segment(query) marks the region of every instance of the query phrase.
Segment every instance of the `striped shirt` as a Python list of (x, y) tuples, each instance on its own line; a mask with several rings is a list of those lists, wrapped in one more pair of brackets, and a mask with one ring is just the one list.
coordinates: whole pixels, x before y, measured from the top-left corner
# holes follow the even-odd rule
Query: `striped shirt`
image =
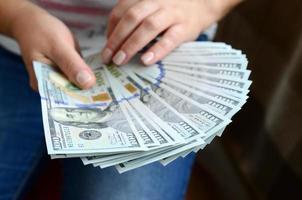
[[(107, 23), (108, 16), (115, 4), (116, 4), (117, 0), (31, 0), (36, 4), (45, 9), (50, 13), (59, 19), (67, 25), (75, 35), (78, 40), (84, 55), (85, 55), (85, 51), (99, 51), (105, 43), (105, 34)], [(0, 35), (0, 44), (6, 48), (16, 53), (20, 53), (17, 43), (13, 40), (6, 37)], [(214, 30), (210, 32), (210, 39), (214, 34)]]
[(92, 30), (97, 32), (100, 34), (104, 34), (106, 26), (107, 17), (115, 3), (115, 0), (104, 1), (98, 0), (66, 0), (62, 1), (58, 0), (34, 0), (34, 2), (45, 9), (50, 13), (58, 18), (66, 24), (70, 28), (74, 31), (92, 31)]
[[(81, 48), (84, 52), (92, 49), (96, 51), (101, 49), (105, 42), (105, 34), (107, 23), (108, 16), (111, 10), (115, 5), (117, 0), (33, 0), (31, 1), (46, 10), (51, 14), (59, 19), (67, 25), (75, 35), (79, 42)], [(7, 37), (0, 35), (0, 45), (16, 53), (20, 54), (19, 47), (15, 41)]]

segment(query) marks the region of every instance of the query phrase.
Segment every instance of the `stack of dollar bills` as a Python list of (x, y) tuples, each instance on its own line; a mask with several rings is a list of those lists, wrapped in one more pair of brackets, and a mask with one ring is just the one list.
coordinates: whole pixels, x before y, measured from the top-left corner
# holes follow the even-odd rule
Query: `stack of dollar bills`
[(114, 166), (121, 173), (158, 161), (164, 166), (180, 157), (184, 157), (192, 152), (196, 152), (202, 149), (213, 140), (215, 136), (221, 136), (225, 128), (231, 121), (232, 116), (239, 111), (247, 99), (251, 83), (249, 79), (250, 72), (247, 68), (248, 61), (243, 53), (223, 43), (205, 42), (193, 42), (184, 44), (175, 50), (159, 63), (151, 66), (143, 66), (137, 59), (124, 66), (106, 65), (102, 64), (99, 54), (87, 56), (86, 61), (94, 71), (97, 81), (96, 85), (92, 88), (87, 90), (80, 90), (69, 81), (55, 68), (39, 62), (33, 62), (39, 86), (45, 135), (48, 152), (52, 158), (65, 158), (80, 157), (85, 165), (91, 164), (96, 167), (104, 168)]

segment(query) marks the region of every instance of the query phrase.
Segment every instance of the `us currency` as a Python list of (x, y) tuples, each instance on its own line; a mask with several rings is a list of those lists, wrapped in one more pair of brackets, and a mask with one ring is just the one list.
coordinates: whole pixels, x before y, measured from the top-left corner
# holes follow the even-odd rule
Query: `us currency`
[(141, 157), (137, 159), (133, 159), (133, 160), (116, 165), (116, 169), (117, 169), (119, 173), (123, 173), (130, 170), (158, 161), (159, 161), (164, 158), (167, 157), (174, 155), (178, 153), (192, 148), (204, 144), (204, 141), (199, 139), (197, 139), (187, 144), (182, 146), (183, 147), (178, 147), (172, 150), (167, 150), (163, 152), (163, 151), (149, 155), (150, 156)]
[[(101, 161), (102, 164), (106, 163), (110, 162), (110, 163), (115, 162), (118, 160), (120, 162), (124, 160), (126, 158), (130, 156), (134, 156), (138, 154), (125, 155), (125, 154), (122, 156), (117, 156), (115, 155), (110, 157), (105, 160), (101, 157), (95, 156), (97, 157), (84, 158), (82, 159), (84, 163), (85, 164), (89, 164), (93, 163), (95, 165), (93, 166), (98, 166)], [(130, 115), (127, 110), (127, 108), (123, 107), (125, 102), (126, 101), (122, 101), (122, 98), (120, 94), (113, 88), (112, 88), (114, 95), (119, 103), (124, 113), (127, 117), (128, 123), (132, 125), (132, 129), (135, 129), (137, 133), (138, 131), (138, 129), (136, 129), (133, 119), (131, 119)], [(152, 138), (147, 134), (144, 134), (143, 136), (145, 144), (146, 145), (150, 145), (150, 141), (152, 143), (151, 146), (155, 146), (159, 144), (154, 143), (154, 138), (150, 139)], [(144, 132), (144, 130), (140, 129), (140, 132)], [(111, 80), (108, 81), (112, 83), (110, 84), (114, 84)], [(108, 71), (105, 70), (105, 73), (106, 71), (108, 76)], [(140, 124), (144, 126), (142, 123)]]
[[(131, 78), (140, 85), (142, 82), (139, 78), (135, 77), (134, 72), (137, 73), (144, 73), (150, 75), (154, 78), (158, 80), (164, 79), (168, 79), (171, 81), (175, 81), (193, 88), (195, 89), (202, 90), (203, 90), (203, 92), (214, 94), (212, 93), (220, 94), (215, 96), (218, 98), (227, 99), (233, 102), (234, 98), (240, 101), (236, 101), (236, 105), (243, 105), (244, 103), (245, 102), (240, 100), (245, 100), (249, 97), (247, 97), (248, 90), (231, 88), (228, 85), (220, 84), (217, 86), (206, 83), (201, 82), (197, 80), (192, 80), (189, 76), (185, 79), (178, 76), (181, 76), (179, 75), (176, 77), (173, 75), (165, 73), (165, 70), (162, 65), (151, 66), (147, 69), (143, 69), (138, 65), (133, 64), (135, 65), (128, 66), (130, 65), (123, 66), (123, 68), (126, 72), (132, 74)], [(144, 87), (145, 91), (150, 89), (145, 86)]]
[(214, 42), (203, 42), (199, 43), (193, 42), (188, 42), (175, 49), (175, 51), (183, 51), (181, 52), (193, 51), (207, 49), (227, 49), (231, 50), (232, 48), (231, 46), (224, 43), (218, 42), (212, 43)]
[(251, 70), (240, 70), (224, 68), (212, 67), (197, 67), (193, 65), (182, 66), (176, 65), (165, 65), (165, 69), (169, 71), (172, 71), (176, 72), (189, 74), (193, 72), (195, 73), (202, 74), (200, 75), (206, 74), (220, 76), (229, 77), (227, 78), (243, 79), (245, 80), (249, 78)]
[(209, 60), (214, 60), (217, 62), (221, 61), (228, 62), (236, 60), (238, 62), (242, 62), (246, 61), (246, 57), (241, 55), (221, 55), (209, 54), (205, 56), (177, 56), (169, 57), (164, 59), (165, 62), (175, 62), (184, 63), (182, 62), (189, 63), (199, 63), (206, 62)]
[[(235, 108), (234, 105), (231, 109), (229, 106), (229, 109), (233, 112), (237, 112), (239, 108)], [(221, 111), (224, 111), (222, 110), (226, 108), (226, 106), (221, 106), (221, 103), (220, 106), (222, 109)], [(173, 99), (171, 97), (167, 98), (169, 97), (164, 98), (167, 100), (168, 99)], [(153, 82), (153, 84), (156, 84), (156, 82)], [(200, 100), (201, 100), (199, 96), (198, 98)], [(216, 101), (216, 106), (218, 104)], [(214, 99), (211, 100), (214, 101)], [(230, 114), (232, 114), (231, 112)]]
[[(48, 88), (44, 85), (41, 89), (40, 95), (43, 100), (47, 98), (51, 101), (62, 105), (73, 107), (97, 107), (103, 110), (107, 109), (110, 104), (112, 103), (112, 99), (107, 89), (103, 78), (100, 74), (102, 69), (96, 69), (94, 73), (96, 77), (96, 85), (88, 91), (86, 90), (81, 90), (75, 86), (62, 75), (51, 67), (41, 63), (34, 63), (37, 69), (41, 67), (38, 72), (37, 76), (42, 85), (47, 83)], [(49, 92), (48, 96), (45, 95)]]
[(196, 66), (198, 66), (203, 67), (201, 66), (209, 67), (213, 67), (235, 69), (243, 70), (247, 68), (248, 63), (247, 59), (242, 58), (238, 59), (229, 59), (227, 60), (219, 58), (213, 59), (208, 59), (204, 58), (206, 59), (200, 60), (183, 59), (179, 61), (171, 60), (165, 60), (161, 61), (162, 64), (173, 65)]
[(48, 151), (48, 153), (53, 155), (58, 154), (74, 154), (97, 153), (113, 152), (136, 151), (142, 151), (147, 149), (143, 144), (141, 138), (134, 134), (128, 124), (118, 105), (113, 103), (104, 110), (91, 109), (86, 107), (82, 108), (78, 107), (66, 107), (61, 104), (62, 100), (62, 96), (66, 95), (59, 87), (55, 87), (51, 81), (50, 83), (50, 78), (44, 77), (50, 74), (49, 72), (50, 68), (44, 64), (36, 62), (34, 65), (39, 82), (39, 89), (40, 93), (44, 98), (41, 99), (43, 120)]
[[(138, 131), (139, 135), (143, 138), (144, 144), (145, 145), (149, 147), (156, 146), (158, 146), (163, 143), (168, 143), (169, 141), (165, 135), (161, 135), (159, 132), (150, 129), (150, 125), (146, 120), (143, 122), (144, 119), (138, 117), (139, 114), (130, 109), (129, 108), (128, 102), (123, 99), (124, 97), (118, 93), (115, 88), (112, 88), (112, 91), (115, 91), (115, 96), (118, 96), (120, 99), (119, 104), (122, 108), (125, 113), (129, 116), (129, 123), (133, 124), (134, 128)], [(127, 90), (132, 92), (131, 95), (133, 92), (132, 88), (135, 88), (134, 92), (139, 94), (139, 90), (135, 86), (131, 86), (131, 89), (129, 89), (128, 85), (132, 85), (133, 84), (129, 82), (125, 85), (124, 83), (126, 82), (120, 82)], [(105, 74), (107, 73), (107, 76), (111, 75), (109, 73), (113, 74), (117, 74), (116, 73), (109, 69), (110, 70), (104, 70)], [(114, 83), (112, 79), (112, 77), (107, 78), (109, 83), (110, 81), (113, 86)]]
[(238, 79), (238, 80), (229, 79), (225, 77), (221, 76), (221, 77), (205, 75), (204, 76), (200, 75), (197, 75), (193, 73), (189, 75), (177, 73), (178, 72), (174, 72), (166, 71), (161, 65), (157, 65), (159, 66), (152, 67), (145, 69), (144, 69), (137, 67), (133, 67), (133, 71), (134, 70), (138, 73), (143, 73), (147, 74), (152, 75), (152, 77), (158, 80), (163, 79), (161, 78), (166, 77), (175, 80), (181, 81), (187, 84), (194, 85), (199, 85), (200, 83), (215, 87), (218, 89), (226, 90), (228, 94), (241, 98), (241, 96), (246, 96), (249, 92), (248, 88), (251, 84), (251, 82), (249, 81), (242, 80)]
[[(119, 80), (115, 80), (114, 75), (113, 77), (111, 73), (111, 79), (116, 82), (114, 83), (128, 101), (133, 108), (137, 109), (137, 112), (142, 111), (143, 111), (145, 115), (164, 130), (169, 135), (172, 140), (179, 142), (184, 142), (184, 139), (183, 139), (179, 130), (169, 125), (167, 118), (168, 116), (163, 114), (169, 112), (171, 117), (174, 115), (169, 109), (163, 106), (160, 106), (160, 104), (150, 103), (151, 96), (150, 94), (149, 99), (145, 98), (145, 95), (149, 95), (145, 91), (141, 90), (141, 98), (145, 100), (147, 100), (148, 101), (143, 103), (137, 98), (130, 98), (132, 97), (130, 91), (124, 88), (126, 87), (121, 87), (119, 83), (118, 85)], [(169, 119), (173, 121), (172, 119), (176, 120), (176, 118), (180, 123), (182, 119), (177, 119), (177, 116), (174, 116), (176, 117)], [(160, 110), (164, 111), (162, 115), (158, 112), (156, 112)]]
[(212, 98), (216, 99), (221, 102), (222, 102), (227, 105), (239, 107), (243, 107), (241, 106), (246, 102), (247, 96), (241, 96), (241, 98), (237, 98), (227, 94), (222, 90), (216, 89), (213, 87), (209, 86), (205, 84), (199, 84), (198, 86), (194, 85), (186, 84), (179, 81), (174, 80), (167, 77), (163, 77), (160, 81), (166, 82), (176, 86), (187, 90), (193, 93), (194, 93), (207, 96), (210, 98)]
[(213, 92), (209, 90), (208, 90), (204, 87), (194, 88), (169, 79), (169, 78), (164, 77), (159, 80), (154, 78), (148, 74), (144, 73), (145, 76), (148, 76), (153, 79), (153, 83), (156, 84), (166, 84), (173, 88), (174, 90), (178, 90), (181, 93), (186, 94), (186, 96), (188, 96), (192, 99), (198, 101), (199, 103), (206, 104), (212, 108), (216, 111), (221, 113), (226, 114), (232, 115), (240, 109), (241, 101), (233, 98), (231, 97), (226, 97), (226, 95), (222, 95), (219, 93)]
[[(160, 163), (164, 166), (166, 166), (174, 161), (180, 157), (184, 157), (183, 158), (187, 156), (194, 151), (196, 147), (193, 147), (193, 148), (186, 150), (182, 152), (180, 152), (176, 154), (169, 157), (167, 157), (163, 159), (160, 160)], [(199, 147), (198, 150), (200, 149)]]
[(136, 68), (136, 71), (139, 72), (151, 75), (156, 78), (160, 78), (159, 79), (163, 76), (169, 76), (167, 75), (173, 76), (177, 76), (177, 77), (181, 76), (186, 79), (191, 80), (195, 80), (195, 81), (204, 83), (216, 86), (223, 86), (231, 89), (240, 90), (247, 90), (251, 84), (251, 81), (247, 80), (238, 79), (233, 77), (232, 79), (226, 77), (221, 75), (219, 76), (207, 74), (197, 73), (193, 71), (189, 72), (188, 70), (186, 73), (179, 73), (165, 70), (162, 66), (158, 65), (160, 66), (155, 67), (151, 67), (146, 69)]
[(235, 50), (218, 50), (220, 51), (214, 50), (203, 50), (205, 51), (191, 52), (185, 52), (187, 53), (181, 52), (173, 52), (166, 56), (165, 60), (175, 60), (176, 58), (179, 59), (185, 59), (188, 57), (192, 58), (196, 57), (200, 58), (201, 57), (235, 57), (244, 56), (241, 51)]
[[(198, 131), (196, 132), (202, 132), (206, 134), (206, 138), (214, 134), (227, 125), (231, 122), (231, 120), (217, 113), (214, 113), (209, 109), (205, 106), (197, 102), (178, 92), (168, 86), (162, 84), (158, 85), (155, 81), (153, 87), (155, 91), (155, 89), (162, 89), (162, 92), (159, 98), (161, 101), (165, 102), (167, 107), (174, 109), (190, 121), (190, 124), (194, 125)], [(153, 82), (152, 78), (149, 78), (147, 75), (141, 74), (147, 81)]]
[(151, 151), (147, 152), (141, 153), (141, 155), (137, 154), (130, 154), (126, 156), (119, 158), (109, 160), (101, 162), (98, 162), (94, 163), (94, 166), (100, 166), (104, 168), (105, 167), (107, 167), (118, 164), (118, 163), (123, 162), (130, 160), (134, 158), (142, 157), (148, 155), (156, 153), (154, 152), (162, 151), (162, 147), (161, 149), (155, 148), (154, 147)]
[[(134, 154), (127, 156), (112, 160), (110, 160), (102, 162), (94, 163), (94, 166), (98, 166), (102, 168), (104, 168), (119, 164), (119, 163), (126, 162), (130, 160), (131, 160), (143, 157), (157, 153), (167, 150), (167, 148), (164, 149), (162, 148), (155, 151), (152, 150), (152, 151), (145, 153), (145, 152), (137, 154)], [(173, 148), (175, 148), (174, 146)]]
[[(157, 137), (161, 137), (163, 142), (163, 139), (167, 140), (167, 137), (164, 136), (167, 135), (174, 141), (177, 142), (182, 142), (183, 140), (178, 133), (155, 114), (147, 108), (145, 107), (144, 100), (148, 98), (147, 96), (146, 98), (146, 93), (143, 88), (138, 88), (136, 84), (132, 81), (130, 80), (133, 80), (115, 66), (110, 66), (109, 68), (104, 71), (108, 71), (108, 75), (111, 79), (112, 83), (113, 84), (117, 87), (121, 85), (125, 86), (124, 87), (120, 87), (119, 89), (124, 92), (125, 98), (130, 100), (129, 101), (129, 102), (137, 113), (138, 112), (144, 111), (142, 112), (148, 115), (145, 116), (149, 116), (149, 118), (148, 123), (152, 123), (152, 121), (153, 121), (162, 128), (161, 129), (160, 131), (154, 124), (153, 122), (153, 127), (157, 128), (157, 130), (152, 133), (157, 133)], [(140, 97), (141, 101), (138, 100), (138, 98), (133, 98), (134, 96), (136, 97)], [(141, 108), (138, 111), (137, 108)], [(117, 80), (113, 79), (118, 79), (118, 82)], [(131, 85), (131, 87), (128, 86)]]
[[(173, 82), (168, 81), (163, 78), (160, 82), (156, 83), (160, 86), (159, 87), (163, 86), (167, 86), (176, 91), (199, 103), (200, 104), (208, 107), (215, 112), (223, 115), (227, 117), (231, 117), (240, 110), (240, 107), (235, 106), (218, 99), (215, 98), (205, 94), (192, 90), (184, 85)], [(155, 82), (157, 81), (153, 79), (154, 83)]]
[(115, 166), (120, 173), (154, 162), (159, 161), (165, 166), (180, 157), (185, 157), (192, 152), (196, 152), (202, 149), (217, 136), (221, 136), (225, 128), (231, 121), (231, 117), (240, 110), (248, 98), (249, 88), (251, 83), (248, 79), (251, 73), (247, 68), (248, 62), (246, 56), (239, 50), (235, 50), (228, 44), (207, 42), (199, 43), (191, 42), (183, 45), (175, 50), (163, 60), (154, 65), (143, 67), (136, 59), (124, 66), (104, 65), (99, 58), (98, 54), (90, 54), (85, 59), (86, 63), (92, 68), (96, 76), (97, 84), (89, 90), (81, 90), (75, 86), (63, 75), (50, 66), (38, 62), (34, 63), (40, 90), (43, 120), (48, 151), (52, 158), (80, 157), (85, 165), (91, 164), (95, 167), (104, 168)]
[[(151, 120), (147, 120), (142, 118), (139, 118), (139, 116), (136, 116), (135, 119), (139, 120), (143, 120), (140, 122), (145, 124), (145, 126), (150, 126), (145, 128), (148, 133), (148, 128), (151, 133), (152, 134), (157, 138), (160, 144), (154, 148), (151, 149), (156, 149), (165, 147), (170, 146), (175, 144), (175, 142), (168, 137), (155, 125)], [(94, 163), (96, 167), (97, 166), (101, 164), (105, 165), (104, 164), (104, 162), (109, 163), (115, 163), (111, 165), (116, 165), (116, 161), (117, 162), (130, 160), (127, 158), (131, 158), (135, 156), (138, 157), (142, 155), (138, 153), (127, 153), (129, 154), (124, 154), (121, 156), (114, 155), (112, 156), (106, 156), (105, 160), (103, 156), (97, 157), (99, 156), (89, 157), (85, 159), (82, 159), (85, 164), (89, 164)], [(128, 102), (125, 102), (126, 107), (129, 112), (129, 113), (134, 114), (135, 110), (132, 108)], [(156, 127), (154, 130), (153, 127)]]
[(196, 79), (192, 78), (192, 79), (188, 77), (184, 76), (184, 77), (177, 74), (167, 73), (166, 72), (165, 77), (175, 81), (177, 81), (196, 88), (197, 87), (201, 87), (205, 84), (207, 88), (216, 88), (216, 90), (219, 90), (226, 94), (230, 95), (239, 99), (243, 98), (242, 97), (246, 98), (248, 93), (249, 93), (249, 90), (243, 89), (235, 88), (229, 85), (225, 85), (222, 81), (222, 83), (213, 83), (206, 81), (200, 81)]
[(166, 157), (159, 162), (165, 166), (177, 159), (177, 158), (181, 156), (181, 157), (185, 158), (186, 156), (192, 152), (197, 153), (198, 151), (203, 149), (209, 144), (213, 141), (216, 136), (221, 136), (224, 130), (225, 129), (220, 129), (216, 134), (206, 138), (204, 141), (205, 141), (205, 143), (193, 148), (179, 153), (169, 157)]

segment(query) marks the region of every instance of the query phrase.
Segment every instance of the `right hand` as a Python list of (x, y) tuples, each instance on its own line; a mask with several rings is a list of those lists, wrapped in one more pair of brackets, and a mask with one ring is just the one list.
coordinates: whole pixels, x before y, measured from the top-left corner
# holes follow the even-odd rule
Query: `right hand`
[(68, 28), (61, 21), (40, 8), (30, 3), (15, 17), (12, 23), (12, 35), (18, 42), (21, 50), (22, 56), (28, 72), (30, 81), (30, 86), (35, 90), (37, 90), (37, 82), (33, 68), (33, 60), (40, 61), (47, 64), (51, 64), (59, 67), (62, 72), (66, 75), (68, 79), (82, 89), (87, 89), (91, 87), (95, 84), (95, 77), (89, 66), (87, 66), (77, 50), (77, 42)]

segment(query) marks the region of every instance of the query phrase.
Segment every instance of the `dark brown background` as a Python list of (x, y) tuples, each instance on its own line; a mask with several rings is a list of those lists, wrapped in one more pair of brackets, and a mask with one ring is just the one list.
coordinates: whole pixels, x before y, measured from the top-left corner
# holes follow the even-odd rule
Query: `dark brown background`
[(252, 71), (251, 78), (253, 82), (248, 103), (244, 107), (235, 117), (232, 125), (228, 127), (222, 138), (216, 139), (214, 143), (208, 146), (205, 151), (200, 152), (192, 176), (187, 200), (213, 199), (302, 199), (302, 89), (302, 1), (298, 0), (285, 1), (279, 0), (247, 0), (235, 9), (225, 19), (221, 21), (216, 39), (230, 44), (236, 48), (241, 49), (246, 53), (250, 62), (249, 67)]

